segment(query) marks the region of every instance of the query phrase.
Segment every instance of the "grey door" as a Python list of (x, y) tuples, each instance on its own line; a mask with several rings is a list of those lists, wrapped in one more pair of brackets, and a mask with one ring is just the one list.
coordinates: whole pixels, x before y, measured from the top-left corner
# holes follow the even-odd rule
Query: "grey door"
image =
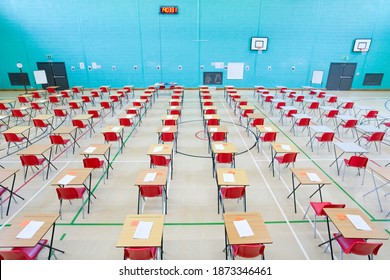
[(37, 62), (37, 66), (39, 70), (45, 70), (48, 83), (49, 84), (43, 85), (42, 85), (44, 89), (49, 86), (60, 86), (59, 90), (62, 90), (69, 89), (68, 79), (64, 62)]
[(329, 71), (327, 83), (326, 88), (328, 90), (350, 90), (351, 88), (356, 69), (357, 63), (331, 63)]

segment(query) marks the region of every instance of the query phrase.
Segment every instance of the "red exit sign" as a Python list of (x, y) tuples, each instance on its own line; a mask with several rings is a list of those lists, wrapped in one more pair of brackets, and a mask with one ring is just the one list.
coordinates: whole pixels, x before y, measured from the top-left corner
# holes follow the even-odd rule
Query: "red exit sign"
[(178, 14), (178, 6), (160, 6), (160, 13), (163, 14)]

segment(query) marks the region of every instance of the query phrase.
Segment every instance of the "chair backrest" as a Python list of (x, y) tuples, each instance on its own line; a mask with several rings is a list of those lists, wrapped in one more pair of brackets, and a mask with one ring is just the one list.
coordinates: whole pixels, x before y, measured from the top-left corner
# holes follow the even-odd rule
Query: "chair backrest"
[(71, 97), (69, 93), (70, 92), (63, 90), (65, 91), (61, 91), (60, 94), (65, 98), (70, 98)]
[(21, 139), (17, 134), (13, 133), (3, 133), (3, 134), (5, 138), (6, 142), (20, 142), (20, 138)]
[(170, 104), (170, 106), (180, 106), (180, 102), (178, 101), (171, 101)]
[(358, 122), (358, 120), (356, 119), (350, 119), (352, 120), (347, 120), (345, 124), (344, 125), (345, 128), (351, 128), (355, 127)]
[(216, 114), (216, 110), (214, 109), (206, 109), (205, 112), (205, 114)]
[(354, 155), (350, 157), (348, 164), (350, 166), (360, 168), (366, 168), (368, 162), (368, 158), (363, 156), (356, 156)]
[(180, 110), (170, 110), (170, 115), (176, 115), (180, 116), (181, 112)]
[(40, 99), (41, 97), (40, 93), (36, 91), (32, 91), (34, 92), (31, 92), (33, 98), (36, 99)]
[(208, 119), (207, 121), (207, 125), (219, 125), (219, 119)]
[(164, 120), (164, 125), (173, 126), (175, 126), (177, 124), (176, 121), (177, 120), (168, 119), (166, 120)]
[(162, 186), (150, 185), (141, 185), (140, 187), (139, 185), (139, 190), (142, 197), (158, 197), (162, 196), (162, 192), (163, 188)]
[(336, 117), (338, 115), (339, 111), (336, 109), (332, 110), (330, 110), (326, 116), (329, 118), (332, 117)]
[(8, 110), (11, 109), (7, 107), (4, 103), (0, 103), (0, 110)]
[(141, 102), (137, 101), (133, 101), (133, 106), (142, 106)]
[(87, 103), (91, 102), (91, 97), (87, 95), (83, 95), (82, 97), (81, 95), (81, 99), (84, 100), (82, 101)]
[(281, 107), (286, 106), (286, 102), (282, 101), (283, 102), (278, 102), (275, 108), (277, 109), (281, 109)]
[(119, 137), (117, 133), (115, 132), (107, 131), (109, 132), (104, 132), (103, 134), (105, 141), (109, 142), (110, 141), (118, 141), (119, 139)]
[(57, 192), (58, 199), (70, 200), (77, 199), (81, 198), (79, 193), (76, 188), (72, 187), (64, 187), (62, 188), (56, 188), (56, 192)]
[(65, 143), (65, 142), (62, 136), (60, 135), (56, 135), (52, 134), (54, 135), (49, 135), (49, 137), (52, 145), (53, 144), (60, 145), (64, 145)]
[(102, 86), (101, 88), (100, 86), (100, 91), (104, 93), (105, 93), (109, 92), (107, 88)]
[(265, 245), (263, 244), (242, 244), (233, 247), (233, 253), (236, 257), (237, 256), (244, 258), (254, 258), (261, 255), (264, 255)]
[(329, 103), (333, 103), (337, 102), (337, 96), (333, 96), (329, 97), (330, 98), (326, 101)]
[(320, 141), (325, 142), (329, 142), (333, 141), (335, 133), (333, 132), (326, 132), (322, 134), (320, 140)]
[(212, 135), (212, 141), (225, 141), (226, 139), (226, 133), (224, 132), (214, 132)]
[(248, 101), (240, 101), (239, 104), (239, 105), (243, 106), (241, 105), (247, 105), (248, 103)]
[(93, 90), (89, 93), (91, 93), (91, 96), (97, 98), (95, 97), (100, 97), (100, 92), (96, 90)]
[(296, 95), (295, 102), (302, 102), (304, 99), (304, 95), (298, 95), (297, 97)]
[(123, 126), (131, 127), (133, 124), (130, 118), (119, 118), (119, 124)]
[(18, 101), (21, 103), (29, 103), (29, 100), (24, 96), (18, 96)]
[(324, 209), (329, 208), (345, 208), (346, 206), (346, 204), (336, 204), (330, 203), (326, 205), (322, 208), (322, 209), (320, 213), (321, 216), (327, 216), (327, 215), (324, 210)]
[(50, 87), (46, 87), (48, 88), (46, 89), (48, 93), (56, 93), (56, 89)]
[(299, 119), (299, 120), (297, 124), (299, 126), (306, 126), (310, 125), (310, 118), (303, 118)]
[[(119, 96), (115, 95), (110, 95), (109, 98), (114, 102), (119, 102)], [(141, 98), (142, 100), (142, 95)]]
[(3, 260), (30, 260), (26, 253), (20, 250), (9, 250), (7, 251), (0, 251), (0, 259)]
[(297, 153), (285, 153), (283, 156), (282, 164), (283, 163), (292, 163), (296, 161)]
[(354, 105), (354, 102), (346, 102), (344, 106), (341, 108), (346, 109), (352, 109)]
[(40, 110), (44, 108), (40, 106), (39, 105), (39, 104), (35, 102), (31, 102), (30, 104), (31, 104), (32, 109), (36, 110)]
[[(358, 241), (354, 243), (353, 244), (350, 248), (348, 248), (349, 253), (359, 255), (365, 256), (372, 255), (376, 255), (383, 244), (383, 243), (366, 242), (362, 241)], [(347, 251), (344, 253), (348, 253)]]
[(264, 135), (263, 139), (261, 140), (264, 142), (272, 142), (276, 141), (277, 132), (266, 132)]
[(99, 158), (95, 157), (90, 157), (88, 158), (84, 158), (83, 160), (83, 164), (84, 168), (101, 168), (101, 160)]
[(57, 109), (59, 108), (52, 110), (54, 111), (54, 115), (58, 117), (66, 117), (67, 115), (67, 111), (62, 109)]
[(83, 121), (81, 120), (72, 120), (72, 124), (77, 127), (80, 128), (85, 128), (85, 125)]
[(160, 138), (161, 136), (161, 141), (164, 142), (173, 142), (175, 139), (175, 134), (171, 132), (162, 132)]
[(317, 97), (318, 98), (324, 98), (326, 93), (325, 91), (321, 91), (321, 93), (320, 91)]
[(60, 101), (57, 96), (49, 96), (49, 102), (55, 103), (59, 103)]
[(257, 118), (255, 119), (254, 119), (252, 124), (253, 126), (260, 125), (264, 125), (264, 118)]
[(379, 112), (377, 111), (379, 110), (371, 110), (364, 116), (367, 118), (376, 118)]
[(266, 96), (264, 101), (267, 102), (271, 102), (274, 97), (275, 96), (269, 95)]
[(70, 108), (73, 109), (80, 109), (81, 107), (78, 102), (74, 102), (70, 101), (69, 104)]
[(100, 115), (98, 110), (94, 109), (90, 109), (86, 112), (89, 114), (92, 114), (93, 115), (92, 118), (100, 118)]
[(111, 109), (111, 107), (110, 103), (106, 101), (101, 101), (103, 102), (100, 102), (101, 107), (105, 109)]
[(156, 247), (127, 247), (129, 248), (124, 248), (124, 259), (139, 260), (146, 260), (155, 259), (156, 257)]
[(167, 166), (169, 164), (169, 160), (167, 160), (165, 156), (157, 155), (150, 155), (150, 159), (151, 165), (158, 166)]
[(386, 134), (386, 132), (374, 132), (371, 136), (370, 138), (369, 136), (369, 141), (382, 141), (384, 138)]
[(245, 193), (245, 187), (243, 186), (236, 186), (232, 187), (222, 187), (221, 190), (222, 195), (224, 199), (238, 199), (244, 197)]
[(72, 87), (72, 92), (75, 93), (81, 93), (81, 92), (78, 87)]
[(206, 101), (206, 103), (205, 101), (203, 105), (206, 106), (213, 106), (213, 102), (211, 101)]
[(23, 166), (33, 166), (38, 165), (40, 164), (37, 156), (35, 155), (21, 155), (20, 158), (22, 165)]
[(312, 102), (308, 107), (308, 109), (319, 109), (319, 102)]
[(126, 113), (129, 114), (138, 115), (138, 111), (135, 109), (126, 109)]
[(33, 123), (34, 127), (46, 127), (49, 125), (46, 123), (41, 119), (33, 119)]
[(233, 161), (233, 154), (231, 153), (218, 153), (216, 156), (216, 161), (219, 163), (232, 163)]
[(22, 112), (21, 110), (17, 109), (12, 109), (11, 111), (11, 115), (14, 117), (23, 117), (25, 116)]
[(247, 109), (243, 111), (242, 116), (244, 117), (248, 117), (248, 114), (253, 114), (254, 112), (254, 110), (252, 109)]
[(294, 109), (290, 110), (287, 112), (288, 113), (284, 115), (287, 117), (292, 117), (293, 114), (297, 114), (298, 112), (298, 110)]

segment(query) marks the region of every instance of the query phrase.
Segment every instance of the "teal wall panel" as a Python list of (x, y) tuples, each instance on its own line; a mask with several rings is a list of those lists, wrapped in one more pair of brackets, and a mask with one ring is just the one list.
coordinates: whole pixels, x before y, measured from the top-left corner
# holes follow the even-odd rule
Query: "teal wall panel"
[[(82, 85), (88, 88), (104, 85), (120, 87), (129, 83), (141, 88), (157, 82), (176, 82), (187, 87), (196, 87), (203, 83), (203, 72), (223, 71), (223, 84), (232, 84), (238, 87), (250, 87), (254, 85), (299, 87), (310, 84), (313, 70), (324, 70), (323, 88), (326, 84), (330, 62), (353, 62), (358, 64), (352, 88), (357, 89), (390, 89), (389, 65), (390, 58), (390, 7), (386, 0), (295, 0), (183, 0), (110, 0), (1, 0), (0, 8), (0, 89), (12, 89), (7, 72), (17, 72), (16, 64), (19, 60), (24, 65), (23, 71), (28, 72), (33, 87), (41, 87), (34, 84), (33, 71), (37, 69), (36, 62), (48, 61), (47, 55), (52, 55), (52, 61), (65, 62), (70, 85)], [(215, 68), (216, 61), (226, 66), (230, 63), (241, 63), (245, 65), (243, 79), (227, 80), (227, 69)], [(372, 38), (371, 50), (365, 54), (351, 52), (355, 38)], [(250, 37), (269, 37), (268, 50), (261, 53), (250, 50)], [(381, 86), (362, 86), (365, 73), (385, 73)], [(179, 6), (179, 13), (175, 15), (163, 15), (158, 12), (161, 5)], [(80, 63), (85, 65), (85, 69), (80, 69)]]

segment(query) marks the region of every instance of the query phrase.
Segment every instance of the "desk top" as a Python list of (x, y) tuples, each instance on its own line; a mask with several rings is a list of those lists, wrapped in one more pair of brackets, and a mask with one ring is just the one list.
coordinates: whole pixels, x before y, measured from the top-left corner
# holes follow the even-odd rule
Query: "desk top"
[[(139, 186), (146, 185), (150, 185), (159, 186), (166, 185), (168, 176), (168, 168), (158, 168), (154, 169), (143, 169), (139, 171), (135, 180), (134, 185)], [(145, 182), (144, 180), (145, 176), (149, 173), (157, 173), (156, 178), (155, 176), (154, 181), (150, 182)]]
[(327, 126), (320, 126), (314, 125), (310, 125), (309, 128), (313, 130), (316, 133), (323, 133), (334, 132), (334, 130), (333, 130)]
[(271, 146), (276, 153), (299, 153), (299, 151), (297, 147), (293, 145), (288, 143), (272, 142), (271, 141)]
[(177, 126), (168, 125), (166, 126), (161, 126), (157, 129), (157, 133), (161, 133), (165, 132), (170, 133), (168, 132), (172, 133), (176, 133), (177, 131)]
[[(127, 215), (124, 222), (119, 238), (117, 242), (116, 247), (157, 247), (161, 246), (163, 234), (164, 222), (164, 214), (143, 214), (141, 215)], [(149, 239), (138, 239), (132, 238), (136, 230), (138, 225), (140, 221), (145, 222), (152, 222), (153, 224), (150, 234)]]
[(2, 132), (3, 134), (6, 133), (14, 133), (19, 134), (24, 132), (32, 128), (32, 126), (15, 126), (11, 128)]
[(54, 115), (52, 114), (41, 114), (43, 115), (39, 115), (33, 118), (33, 120), (48, 120), (54, 117)]
[(172, 154), (173, 148), (173, 144), (169, 143), (165, 143), (167, 144), (154, 144), (150, 145), (148, 151), (147, 150), (147, 155), (164, 155), (171, 156)]
[(343, 152), (348, 153), (368, 153), (368, 151), (357, 144), (353, 142), (334, 142), (334, 145), (341, 149)]
[[(48, 213), (46, 214), (26, 214), (16, 218), (10, 227), (6, 227), (0, 231), (0, 247), (34, 247), (44, 236), (59, 217), (59, 213)], [(27, 226), (30, 221), (40, 221), (45, 222), (34, 235), (32, 238), (26, 239), (16, 238), (17, 235)]]
[[(93, 168), (72, 168), (74, 169), (69, 168), (71, 169), (66, 169), (62, 171), (51, 181), (51, 185), (83, 185), (86, 180), (93, 170)], [(67, 175), (76, 176), (67, 184), (61, 184), (61, 180)]]
[(212, 143), (212, 151), (214, 154), (221, 153), (237, 153), (237, 149), (235, 144), (233, 143), (227, 142), (221, 142), (217, 141)]
[(179, 117), (178, 115), (165, 115), (160, 118), (163, 120), (175, 120), (177, 121)]
[(220, 116), (217, 114), (205, 114), (203, 115), (205, 120), (214, 119), (220, 119)]
[(80, 155), (104, 155), (110, 148), (112, 144), (106, 143), (108, 144), (91, 144), (86, 148), (82, 151), (81, 150)]
[(0, 169), (0, 183), (2, 183), (10, 177), (12, 176), (20, 170), (18, 169)]
[(16, 103), (16, 100), (6, 99), (2, 100), (0, 100), (0, 104), (1, 103), (5, 104)]
[[(323, 184), (328, 185), (332, 183), (329, 178), (322, 173), (318, 168), (290, 168), (295, 177), (300, 183), (300, 184), (304, 185)], [(315, 173), (320, 179), (320, 181), (311, 181), (307, 174), (308, 173)]]
[(252, 119), (263, 118), (264, 120), (265, 116), (261, 113), (251, 113), (247, 114), (248, 118)]
[(75, 126), (61, 126), (59, 127), (50, 134), (69, 134), (76, 130), (78, 128)]
[(228, 133), (228, 128), (225, 126), (215, 125), (211, 125), (207, 127), (209, 133), (213, 133), (218, 132)]
[(16, 154), (21, 155), (40, 155), (44, 153), (53, 147), (53, 144), (45, 144), (35, 143), (24, 149)]
[(385, 132), (385, 129), (382, 129), (372, 125), (356, 125), (356, 129), (363, 132), (368, 133), (381, 132)]
[(71, 119), (73, 120), (89, 120), (95, 115), (91, 114), (79, 114), (81, 115), (76, 115), (76, 116)]
[[(221, 185), (226, 186), (249, 186), (249, 181), (246, 174), (246, 170), (245, 169), (233, 168), (217, 168), (217, 183), (220, 187)], [(234, 177), (234, 182), (225, 182), (224, 178), (224, 174), (232, 174)]]
[[(389, 236), (384, 231), (377, 228), (374, 223), (370, 221), (370, 220), (360, 209), (356, 208), (324, 208), (325, 213), (326, 213), (340, 233), (346, 238), (354, 238), (377, 239), (389, 239)], [(359, 215), (369, 226), (372, 230), (371, 231), (363, 230), (358, 230), (346, 216), (348, 214), (355, 215)]]
[(388, 167), (384, 167), (372, 165), (374, 166), (370, 167), (371, 170), (388, 181), (390, 181), (390, 166)]
[(101, 133), (109, 132), (113, 132), (120, 133), (124, 130), (124, 126), (118, 125), (107, 125), (109, 126), (105, 126), (102, 130)]
[(256, 125), (256, 127), (260, 133), (275, 132), (279, 132), (279, 131), (275, 126), (267, 125)]
[[(256, 212), (231, 212), (229, 213), (224, 213), (224, 221), (228, 239), (228, 243), (231, 245), (242, 244), (254, 244), (258, 243), (267, 244), (273, 243), (272, 239), (267, 229), (260, 213)], [(253, 236), (244, 237), (240, 237), (236, 228), (233, 222), (240, 220), (247, 220), (254, 234)]]

